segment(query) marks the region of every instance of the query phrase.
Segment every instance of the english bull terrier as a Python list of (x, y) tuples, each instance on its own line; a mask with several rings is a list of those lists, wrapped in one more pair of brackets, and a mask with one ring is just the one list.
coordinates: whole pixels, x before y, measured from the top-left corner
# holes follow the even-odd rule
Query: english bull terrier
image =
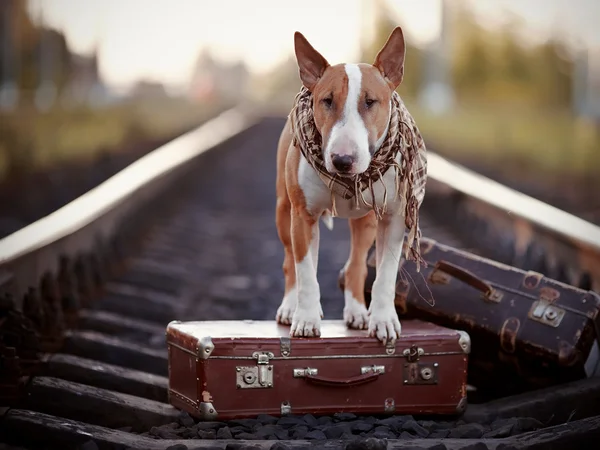
[[(284, 296), (276, 315), (277, 323), (291, 324), (290, 337), (319, 337), (323, 315), (317, 274), (319, 243), (319, 218), (331, 229), (334, 217), (348, 218), (351, 235), (351, 251), (345, 266), (345, 304), (343, 315), (347, 327), (368, 330), (368, 336), (375, 337), (384, 343), (393, 343), (401, 333), (401, 325), (394, 306), (395, 288), (406, 229), (409, 229), (405, 255), (420, 264), (418, 212), (424, 196), (426, 179), (426, 150), (419, 131), (399, 96), (395, 91), (404, 78), (405, 45), (402, 28), (396, 27), (372, 64), (331, 64), (297, 31), (294, 36), (295, 52), (302, 86), (279, 140), (277, 156), (276, 207), (276, 224), (279, 237), (284, 247), (283, 269), (285, 280)], [(376, 279), (372, 287), (371, 303), (367, 311), (364, 295), (367, 253), (375, 240), (376, 244)]]

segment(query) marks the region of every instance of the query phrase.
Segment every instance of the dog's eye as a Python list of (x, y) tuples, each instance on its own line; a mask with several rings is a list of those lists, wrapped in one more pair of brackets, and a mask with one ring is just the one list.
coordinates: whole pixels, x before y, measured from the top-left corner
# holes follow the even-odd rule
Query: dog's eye
[(366, 107), (369, 108), (373, 105), (376, 101), (372, 99), (368, 99), (368, 97), (365, 101)]
[(322, 101), (327, 107), (331, 107), (332, 105), (333, 100), (332, 97), (327, 97), (322, 100)]

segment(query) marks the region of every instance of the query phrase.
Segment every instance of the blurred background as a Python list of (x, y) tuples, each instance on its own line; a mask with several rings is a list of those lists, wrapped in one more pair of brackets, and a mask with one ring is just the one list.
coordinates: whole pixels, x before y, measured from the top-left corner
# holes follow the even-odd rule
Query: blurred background
[(395, 26), (402, 25), (408, 45), (404, 82), (398, 89), (416, 120), (431, 150), (537, 197), (592, 220), (600, 215), (600, 63), (600, 3), (596, 0), (310, 0), (300, 2), (223, 0), (219, 2), (178, 0), (0, 0), (0, 234), (5, 235), (61, 206), (150, 150), (201, 123), (218, 112), (240, 103), (251, 103), (269, 114), (287, 114), (300, 85), (293, 49), (293, 32), (299, 30), (333, 64), (341, 62), (371, 62)]

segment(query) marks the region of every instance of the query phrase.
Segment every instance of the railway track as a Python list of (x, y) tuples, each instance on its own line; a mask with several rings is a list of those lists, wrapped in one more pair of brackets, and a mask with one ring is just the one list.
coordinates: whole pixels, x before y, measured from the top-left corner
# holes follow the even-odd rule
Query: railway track
[[(463, 416), (445, 419), (402, 416), (365, 418), (343, 413), (329, 417), (302, 416), (270, 417), (225, 422), (198, 422), (168, 405), (168, 370), (164, 328), (170, 320), (273, 319), (283, 291), (282, 251), (274, 225), (274, 188), (276, 140), (284, 122), (281, 118), (261, 118), (229, 112), (154, 152), (50, 217), (0, 241), (1, 349), (2, 354), (0, 442), (23, 449), (241, 449), (358, 448), (501, 449), (590, 448), (600, 435), (600, 379), (592, 378), (551, 389), (502, 398), (480, 397), (475, 389), (469, 393), (469, 407)], [(448, 166), (434, 155), (431, 186), (423, 208), (422, 234), (441, 242), (533, 270), (545, 267), (553, 276), (588, 289), (599, 287), (597, 229), (564, 213), (558, 219), (570, 222), (580, 234), (543, 222), (544, 205), (508, 195), (514, 215), (501, 214), (500, 196), (480, 187), (483, 181)], [(327, 318), (342, 318), (343, 298), (337, 286), (338, 274), (348, 255), (348, 226), (337, 220), (334, 232), (322, 231), (319, 271), (324, 313)], [(460, 183), (466, 179), (476, 186), (474, 190)]]

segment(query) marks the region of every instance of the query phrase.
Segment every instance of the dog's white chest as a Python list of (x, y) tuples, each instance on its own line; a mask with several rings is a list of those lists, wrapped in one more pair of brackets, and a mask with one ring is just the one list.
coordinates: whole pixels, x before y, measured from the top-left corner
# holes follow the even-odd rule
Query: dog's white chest
[[(332, 211), (336, 217), (345, 218), (356, 218), (364, 216), (372, 209), (362, 201), (357, 202), (355, 198), (345, 199), (337, 194), (333, 194), (318, 174), (303, 157), (301, 157), (298, 176), (299, 184), (305, 196), (307, 209), (309, 212), (317, 215), (326, 210)], [(369, 189), (363, 191), (362, 195), (367, 204), (372, 204), (374, 200), (379, 207), (385, 205), (386, 213), (395, 214), (401, 206), (401, 200), (397, 193), (396, 172), (392, 167), (384, 173), (383, 177), (373, 184), (373, 192)]]

